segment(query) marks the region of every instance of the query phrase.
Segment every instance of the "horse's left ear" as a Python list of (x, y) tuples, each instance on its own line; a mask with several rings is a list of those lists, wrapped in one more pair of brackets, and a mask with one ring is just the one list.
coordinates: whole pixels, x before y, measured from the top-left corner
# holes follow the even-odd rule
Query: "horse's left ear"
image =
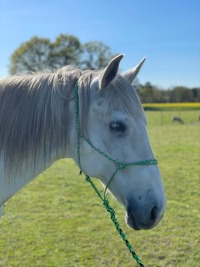
[(123, 57), (123, 55), (118, 55), (110, 61), (108, 65), (103, 71), (100, 78), (99, 83), (99, 88), (102, 89), (106, 87), (115, 77), (117, 73), (119, 65), (120, 62)]
[(146, 59), (145, 57), (137, 66), (123, 73), (122, 72), (122, 76), (126, 78), (131, 84), (135, 78), (140, 70), (142, 66)]

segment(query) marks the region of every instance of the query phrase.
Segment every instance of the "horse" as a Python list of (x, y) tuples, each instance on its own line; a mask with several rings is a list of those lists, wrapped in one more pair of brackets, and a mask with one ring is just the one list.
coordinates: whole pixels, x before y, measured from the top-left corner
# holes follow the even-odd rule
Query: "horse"
[(183, 120), (179, 117), (176, 116), (172, 118), (172, 122), (177, 122), (181, 124), (184, 124)]
[[(154, 158), (146, 128), (146, 118), (139, 98), (132, 84), (145, 60), (145, 58), (135, 67), (121, 74), (118, 73), (119, 65), (123, 55), (118, 55), (111, 60), (103, 70), (88, 70), (82, 71), (74, 66), (69, 65), (52, 72), (45, 72), (14, 75), (0, 80), (0, 207), (30, 181), (58, 160), (64, 158), (72, 158), (85, 174), (98, 179), (106, 186), (113, 195), (124, 207), (126, 211), (126, 223), (135, 230), (150, 229), (157, 225), (163, 216), (166, 206), (166, 198), (162, 180), (157, 164), (149, 164), (145, 165), (139, 164), (132, 166), (129, 162), (144, 162)], [(121, 166), (119, 162), (125, 162), (126, 168)], [(73, 106), (78, 103), (77, 112)], [(77, 122), (79, 127), (79, 135), (77, 131)], [(79, 150), (79, 156), (77, 152), (77, 143)], [(77, 98), (74, 93), (76, 88)]]

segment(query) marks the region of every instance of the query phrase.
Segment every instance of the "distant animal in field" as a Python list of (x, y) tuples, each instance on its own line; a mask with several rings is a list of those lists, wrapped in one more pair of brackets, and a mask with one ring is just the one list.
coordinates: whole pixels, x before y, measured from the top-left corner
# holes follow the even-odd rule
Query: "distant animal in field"
[(175, 116), (174, 118), (173, 116), (172, 122), (177, 122), (181, 124), (184, 124), (183, 120), (179, 117)]

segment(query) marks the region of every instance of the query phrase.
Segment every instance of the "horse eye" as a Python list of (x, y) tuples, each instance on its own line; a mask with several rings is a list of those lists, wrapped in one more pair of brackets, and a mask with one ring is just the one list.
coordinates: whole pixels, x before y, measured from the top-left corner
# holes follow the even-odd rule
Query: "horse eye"
[(114, 121), (112, 122), (111, 122), (109, 126), (110, 130), (118, 132), (125, 132), (126, 128), (126, 125), (121, 121)]

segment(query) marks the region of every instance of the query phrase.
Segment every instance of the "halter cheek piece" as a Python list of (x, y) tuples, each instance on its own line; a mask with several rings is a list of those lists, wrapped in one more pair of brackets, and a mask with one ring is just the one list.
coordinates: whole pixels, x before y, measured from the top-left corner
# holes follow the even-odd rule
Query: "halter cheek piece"
[(125, 163), (123, 162), (119, 162), (118, 160), (114, 159), (97, 148), (83, 135), (80, 133), (79, 112), (79, 96), (78, 89), (79, 91), (78, 83), (77, 81), (74, 91), (75, 113), (75, 123), (77, 142), (77, 155), (78, 163), (80, 170), (80, 174), (82, 173), (80, 155), (80, 139), (81, 139), (87, 143), (93, 149), (101, 155), (114, 163), (116, 167), (116, 169), (113, 173), (108, 182), (105, 188), (103, 196), (101, 194), (96, 187), (88, 175), (85, 176), (86, 181), (88, 181), (91, 185), (99, 197), (102, 201), (103, 204), (106, 209), (110, 214), (111, 219), (113, 222), (119, 234), (124, 241), (126, 245), (132, 256), (138, 264), (140, 267), (144, 267), (143, 263), (142, 262), (135, 252), (131, 245), (127, 239), (116, 218), (114, 209), (109, 205), (109, 202), (107, 198), (106, 192), (110, 184), (117, 173), (120, 170), (124, 169), (128, 167), (142, 165), (154, 165), (158, 164), (156, 159), (145, 160), (141, 161)]

